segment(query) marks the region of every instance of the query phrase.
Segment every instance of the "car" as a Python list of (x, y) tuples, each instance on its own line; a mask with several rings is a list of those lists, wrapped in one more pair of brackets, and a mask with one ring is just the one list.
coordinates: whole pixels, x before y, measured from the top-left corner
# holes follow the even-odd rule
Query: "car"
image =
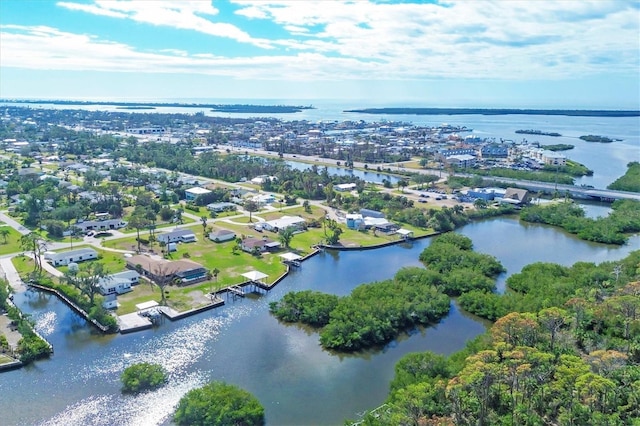
[(94, 235), (94, 232), (92, 231), (90, 231), (86, 233), (86, 236), (90, 236), (89, 237)]
[(420, 203), (427, 203), (427, 200), (421, 199), (417, 201)]

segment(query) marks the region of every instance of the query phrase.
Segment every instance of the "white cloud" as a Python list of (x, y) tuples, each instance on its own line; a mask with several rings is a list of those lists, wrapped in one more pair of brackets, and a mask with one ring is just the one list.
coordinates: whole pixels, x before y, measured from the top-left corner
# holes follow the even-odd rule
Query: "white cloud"
[(191, 30), (214, 36), (227, 38), (265, 48), (271, 48), (268, 40), (251, 37), (248, 33), (231, 24), (223, 22), (213, 22), (201, 15), (216, 16), (219, 12), (210, 1), (160, 0), (133, 1), (128, 0), (94, 0), (94, 4), (88, 4), (62, 1), (57, 3), (58, 6), (72, 10), (124, 19), (129, 19), (136, 22), (185, 30)]
[(237, 1), (239, 20), (268, 20), (270, 25), (280, 26), (290, 36), (270, 40), (255, 38), (235, 25), (227, 22), (212, 22), (202, 16), (219, 17), (219, 12), (209, 1), (96, 1), (90, 4), (63, 2), (57, 4), (65, 8), (169, 27), (193, 30), (263, 47), (272, 47), (268, 55), (247, 55), (239, 52), (227, 57), (203, 50), (193, 53), (187, 36), (184, 45), (172, 50), (141, 51), (134, 46), (50, 27), (5, 25), (0, 34), (0, 66), (37, 69), (90, 70), (129, 72), (190, 73), (230, 76), (236, 78), (298, 80), (416, 80), (429, 78), (556, 79), (602, 73), (634, 75), (640, 66), (638, 10), (628, 3), (601, 1), (592, 2), (450, 1), (443, 4), (373, 3), (365, 1)]

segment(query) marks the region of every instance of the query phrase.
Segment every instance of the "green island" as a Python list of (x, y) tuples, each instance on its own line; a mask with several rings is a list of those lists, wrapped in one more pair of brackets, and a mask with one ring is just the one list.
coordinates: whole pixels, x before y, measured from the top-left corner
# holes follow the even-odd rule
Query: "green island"
[(514, 132), (517, 134), (540, 135), (545, 136), (559, 137), (562, 136), (560, 133), (554, 132), (546, 132), (539, 130), (532, 130), (534, 129), (526, 130), (521, 129)]
[(116, 107), (116, 109), (131, 110), (152, 110), (156, 109), (155, 107), (151, 106), (140, 106), (133, 105), (129, 106), (120, 106)]
[(589, 142), (610, 143), (611, 143), (617, 140), (605, 136), (595, 135), (584, 135), (579, 137), (579, 139)]
[(260, 105), (238, 104), (233, 105), (214, 105), (211, 110), (215, 112), (236, 113), (293, 113), (300, 112), (307, 109), (314, 109), (314, 106), (299, 106), (277, 105)]
[(633, 192), (640, 193), (640, 162), (631, 162), (627, 164), (627, 170), (624, 175), (617, 179), (606, 187), (609, 189)]
[(536, 109), (496, 109), (474, 108), (427, 108), (395, 107), (389, 107), (387, 108), (367, 108), (346, 110), (343, 112), (352, 113), (383, 114), (429, 115), (537, 115), (560, 116), (607, 117), (636, 117), (640, 116), (640, 110), (558, 110)]
[(128, 366), (123, 372), (120, 377), (122, 384), (122, 391), (126, 393), (137, 393), (158, 388), (167, 382), (167, 371), (159, 364), (143, 362)]
[(493, 291), (495, 277), (505, 269), (493, 256), (473, 252), (471, 240), (459, 234), (447, 233), (434, 238), (432, 244), (421, 253), (420, 258), (427, 268), (407, 267), (397, 272), (393, 279), (358, 286), (350, 295), (341, 298), (312, 291), (290, 292), (279, 301), (270, 303), (270, 311), (279, 319), (286, 322), (298, 322), (320, 328), (320, 344), (327, 349), (350, 352), (381, 346), (396, 338), (400, 334), (418, 326), (424, 326), (435, 323), (449, 313), (450, 296), (457, 296), (473, 290)]
[(507, 292), (501, 294), (475, 289), (458, 298), (461, 308), (496, 322), (486, 333), (469, 342), (465, 349), (447, 357), (430, 352), (419, 352), (406, 355), (397, 363), (387, 399), (381, 406), (366, 413), (361, 420), (368, 425), (431, 424), (435, 425), (466, 424), (488, 425), (499, 424), (587, 424), (610, 425), (636, 424), (640, 414), (640, 322), (637, 313), (640, 308), (640, 286), (637, 269), (640, 259), (640, 251), (635, 251), (621, 261), (600, 263), (579, 262), (570, 267), (547, 263), (537, 263), (527, 266), (507, 280)]
[(541, 145), (541, 148), (543, 148), (550, 151), (562, 151), (574, 149), (575, 146), (571, 144), (551, 144), (549, 145)]

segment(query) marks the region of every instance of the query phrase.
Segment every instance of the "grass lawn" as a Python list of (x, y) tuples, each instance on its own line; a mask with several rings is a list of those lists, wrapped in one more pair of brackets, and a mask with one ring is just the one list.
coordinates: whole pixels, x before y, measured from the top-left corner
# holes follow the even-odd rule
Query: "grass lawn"
[(8, 364), (11, 363), (15, 361), (16, 360), (12, 358), (3, 354), (0, 354), (0, 365), (4, 364)]
[(28, 276), (34, 269), (35, 263), (31, 258), (23, 255), (19, 255), (12, 258), (12, 262), (14, 265), (20, 276), (20, 277), (24, 278)]
[(0, 255), (18, 252), (22, 251), (20, 243), (21, 234), (10, 226), (3, 224), (0, 229), (5, 229), (9, 232), (6, 237), (6, 241), (4, 236), (0, 236)]

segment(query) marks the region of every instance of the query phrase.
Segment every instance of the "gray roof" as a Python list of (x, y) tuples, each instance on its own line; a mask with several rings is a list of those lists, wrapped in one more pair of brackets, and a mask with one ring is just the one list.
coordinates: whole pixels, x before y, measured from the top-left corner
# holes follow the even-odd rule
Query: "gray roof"
[(49, 255), (51, 259), (57, 260), (62, 259), (68, 257), (72, 257), (88, 255), (92, 255), (97, 256), (97, 252), (90, 248), (83, 248), (79, 249), (61, 252), (56, 252)]

